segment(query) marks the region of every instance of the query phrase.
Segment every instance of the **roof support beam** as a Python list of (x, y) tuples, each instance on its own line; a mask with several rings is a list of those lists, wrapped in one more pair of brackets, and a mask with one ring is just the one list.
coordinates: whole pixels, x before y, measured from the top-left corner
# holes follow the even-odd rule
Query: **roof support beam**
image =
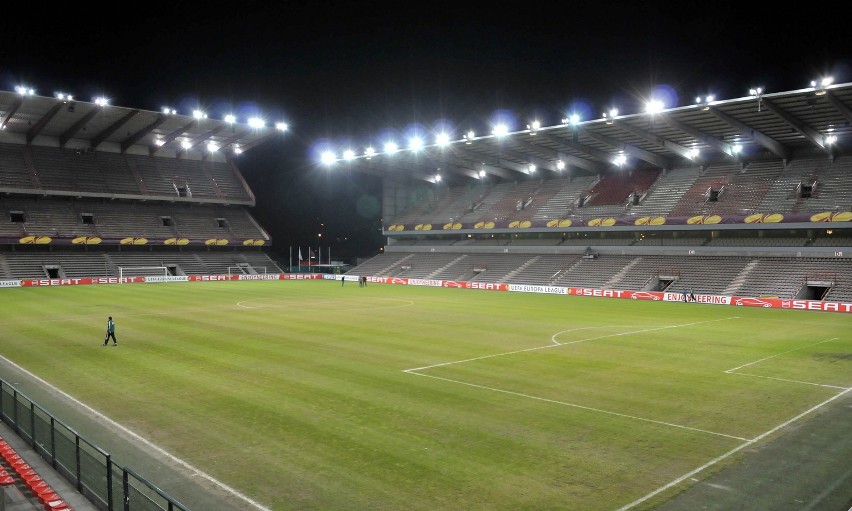
[(60, 135), (59, 140), (60, 147), (64, 147), (66, 143), (96, 115), (101, 112), (101, 107), (97, 107), (92, 109), (66, 131)]
[(122, 155), (126, 153), (127, 149), (147, 135), (166, 121), (166, 116), (161, 114), (160, 114), (155, 121), (144, 128), (140, 130), (121, 142), (120, 146)]
[(46, 127), (49, 122), (65, 104), (65, 103), (60, 102), (51, 107), (38, 121), (38, 122), (29, 129), (26, 135), (26, 141), (27, 145), (30, 145), (35, 137)]
[(697, 141), (733, 158), (737, 158), (732, 145), (716, 138), (711, 135), (672, 118), (672, 116), (661, 116), (664, 122), (681, 131), (694, 137)]
[(459, 147), (456, 145), (451, 146), (454, 155), (463, 161), (468, 160), (464, 165), (471, 168), (476, 172), (482, 170), (489, 174), (505, 179), (513, 179), (514, 176), (508, 171), (493, 163), (486, 162), (487, 159), (476, 153)]
[[(541, 137), (561, 146), (564, 146), (586, 154), (602, 162), (611, 163), (611, 155), (597, 149), (587, 146), (576, 141), (572, 141), (549, 134), (545, 134), (539, 133), (537, 136)], [(599, 174), (606, 171), (606, 167), (596, 162), (590, 161), (571, 155), (564, 154), (566, 163), (592, 173)]]
[[(777, 141), (757, 130), (750, 127), (716, 108), (711, 106), (708, 111), (721, 120), (737, 130), (742, 134), (754, 140), (762, 146), (783, 160), (788, 161), (790, 157), (790, 150), (785, 146)], [(763, 102), (767, 100), (764, 97)]]
[(818, 147), (824, 150), (831, 156), (831, 148), (825, 144), (825, 138), (821, 133), (806, 125), (769, 99), (763, 98), (762, 103), (771, 111), (778, 116), (803, 135)]
[[(589, 130), (583, 129), (579, 132), (599, 142), (606, 144), (619, 149), (625, 153), (633, 157), (664, 169), (672, 169), (672, 164), (668, 159), (632, 145), (624, 143), (618, 140), (608, 136), (596, 133)], [(610, 154), (610, 162), (612, 157)]]
[(102, 142), (140, 112), (137, 108), (128, 112), (120, 119), (92, 138), (90, 144), (93, 149), (97, 148)]
[(625, 122), (616, 122), (615, 125), (621, 129), (623, 129), (651, 143), (664, 148), (674, 153), (687, 160), (692, 160), (689, 149), (669, 140), (640, 128), (631, 125)]
[[(546, 147), (536, 145), (528, 141), (515, 141), (515, 143), (529, 150), (544, 153), (554, 160), (561, 161), (567, 166), (575, 166), (591, 172), (598, 173), (602, 170), (597, 165), (577, 157)], [(561, 141), (549, 135), (545, 135), (545, 138), (555, 143), (561, 143)], [(553, 168), (556, 173), (563, 173), (553, 164)]]
[(7, 124), (11, 118), (17, 111), (21, 105), (23, 101), (23, 97), (18, 97), (12, 104), (2, 119), (2, 122), (0, 122), (0, 129), (5, 129)]
[(173, 131), (161, 140), (162, 144), (158, 145), (155, 143), (149, 147), (149, 155), (152, 156), (158, 152), (160, 148), (171, 142), (181, 135), (186, 132), (199, 122), (197, 119), (193, 119), (191, 122)]

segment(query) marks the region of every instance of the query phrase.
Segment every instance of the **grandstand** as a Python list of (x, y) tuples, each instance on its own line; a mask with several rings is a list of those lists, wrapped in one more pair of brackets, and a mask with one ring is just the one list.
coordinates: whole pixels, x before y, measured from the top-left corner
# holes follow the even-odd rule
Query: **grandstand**
[[(642, 113), (512, 132), (504, 136), (465, 137), (445, 145), (431, 145), (417, 153), (405, 151), (350, 160), (352, 168), (384, 176), (383, 220), (387, 244), (380, 255), (352, 269), (350, 273), (384, 276), (663, 291), (689, 288), (702, 293), (747, 292), (755, 296), (849, 300), (852, 295), (852, 243), (852, 158), (843, 142), (849, 135), (852, 84), (839, 84), (673, 108), (653, 115)], [(813, 284), (816, 272), (834, 275), (827, 283)], [(599, 257), (580, 259), (589, 250)], [(672, 278), (659, 280), (662, 271)]]
[(237, 166), (237, 156), (280, 134), (280, 129), (251, 127), (235, 123), (70, 100), (0, 91), (0, 215), (0, 278), (8, 279), (77, 276), (117, 276), (120, 266), (165, 266), (173, 275), (224, 274), (230, 266), (249, 274), (281, 271), (265, 251), (272, 243), (269, 235), (250, 213), (256, 199)]

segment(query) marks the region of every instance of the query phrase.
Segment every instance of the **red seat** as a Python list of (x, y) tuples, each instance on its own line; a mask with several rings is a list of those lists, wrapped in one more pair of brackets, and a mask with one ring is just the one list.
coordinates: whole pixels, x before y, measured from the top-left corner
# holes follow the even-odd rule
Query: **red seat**
[(43, 492), (51, 489), (48, 483), (44, 481), (39, 481), (35, 483), (27, 485), (30, 490), (35, 497), (42, 492)]
[(50, 490), (44, 493), (39, 493), (37, 497), (39, 501), (43, 505), (49, 501), (57, 500), (61, 500), (58, 494)]
[(45, 502), (44, 506), (46, 511), (65, 511), (70, 509), (68, 504), (64, 501), (60, 499), (54, 500)]
[(4, 486), (13, 485), (15, 484), (15, 480), (14, 477), (8, 475), (4, 477), (0, 477), (0, 486)]

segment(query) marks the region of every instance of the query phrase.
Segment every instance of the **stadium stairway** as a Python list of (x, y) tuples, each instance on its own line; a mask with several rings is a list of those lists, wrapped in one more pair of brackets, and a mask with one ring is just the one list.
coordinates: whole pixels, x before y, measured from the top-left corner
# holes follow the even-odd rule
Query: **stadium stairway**
[(52, 510), (59, 511), (98, 511), (97, 507), (76, 490), (74, 486), (57, 472), (4, 422), (0, 421), (0, 496), (3, 500), (0, 504), (0, 511), (15, 511)]

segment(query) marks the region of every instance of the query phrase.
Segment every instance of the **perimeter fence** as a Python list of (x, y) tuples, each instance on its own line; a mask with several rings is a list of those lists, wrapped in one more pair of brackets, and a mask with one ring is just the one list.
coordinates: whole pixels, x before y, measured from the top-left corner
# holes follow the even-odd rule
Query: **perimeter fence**
[(0, 420), (6, 423), (40, 456), (100, 510), (109, 511), (191, 511), (131, 469), (121, 466), (112, 459), (111, 455), (79, 435), (74, 430), (23, 394), (5, 380), (0, 379)]

